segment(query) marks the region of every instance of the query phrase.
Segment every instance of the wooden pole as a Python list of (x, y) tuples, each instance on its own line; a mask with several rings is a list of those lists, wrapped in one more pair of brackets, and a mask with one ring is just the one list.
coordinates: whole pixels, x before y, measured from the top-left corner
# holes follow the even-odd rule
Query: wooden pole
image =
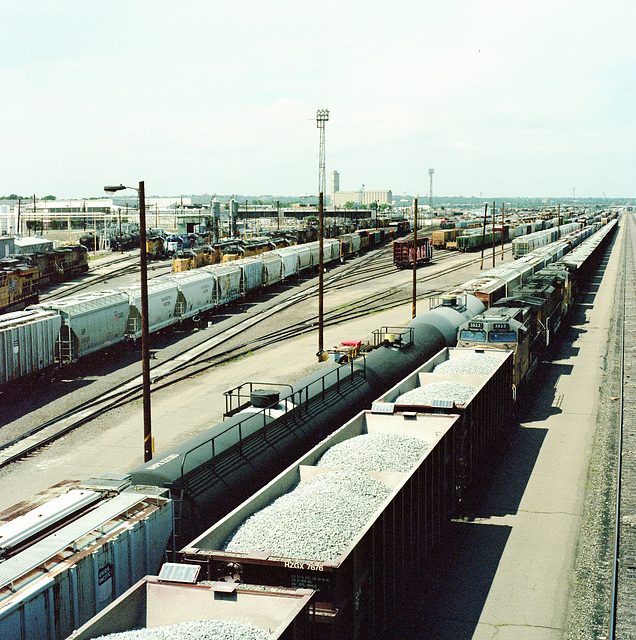
[(144, 463), (152, 459), (153, 449), (151, 426), (150, 374), (149, 335), (149, 312), (147, 266), (146, 237), (145, 186), (144, 181), (140, 181), (138, 190), (139, 198), (140, 246), (141, 294), (142, 346), (142, 371), (143, 405), (144, 441)]
[[(493, 201), (492, 210), (493, 221), (492, 228), (492, 266), (495, 267), (495, 255), (496, 251), (495, 230), (495, 211), (496, 213), (495, 201)], [(503, 234), (503, 226), (502, 228), (502, 236)]]
[(319, 294), (318, 298), (319, 306), (318, 318), (319, 322), (318, 329), (318, 357), (320, 361), (324, 348), (323, 331), (324, 333), (323, 316), (323, 282), (324, 260), (323, 251), (324, 239), (323, 241), (324, 231), (323, 223), (324, 217), (324, 202), (322, 190), (319, 194)]
[(417, 301), (417, 225), (418, 198), (414, 198), (414, 226), (413, 249), (413, 262), (412, 295), (412, 318), (415, 318), (417, 313), (416, 309)]
[(502, 219), (501, 217), (502, 223), (502, 231), (501, 250), (501, 258), (503, 261), (504, 257), (504, 208), (505, 206), (503, 202), (501, 204)]
[(484, 259), (484, 250), (486, 230), (487, 212), (488, 207), (488, 203), (485, 203), (484, 217), (483, 226), (482, 240), (481, 251), (481, 258), (480, 269), (483, 269)]

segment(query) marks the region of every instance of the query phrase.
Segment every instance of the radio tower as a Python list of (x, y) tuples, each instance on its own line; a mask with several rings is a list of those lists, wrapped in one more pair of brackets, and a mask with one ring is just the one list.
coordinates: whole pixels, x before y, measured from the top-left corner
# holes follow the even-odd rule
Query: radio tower
[(326, 189), (326, 174), (325, 151), (325, 125), (329, 118), (329, 111), (325, 109), (317, 109), (316, 120), (317, 126), (320, 131), (319, 171), (319, 177), (318, 194), (324, 194)]
[(434, 168), (429, 168), (430, 185), (429, 188), (429, 204), (432, 214), (432, 208), (433, 186), (433, 180)]

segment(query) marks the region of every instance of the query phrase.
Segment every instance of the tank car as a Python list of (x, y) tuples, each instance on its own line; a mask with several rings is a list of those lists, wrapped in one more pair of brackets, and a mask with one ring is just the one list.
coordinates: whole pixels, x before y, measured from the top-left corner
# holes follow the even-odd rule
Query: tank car
[(455, 345), (458, 326), (484, 310), (483, 304), (471, 295), (446, 300), (444, 304), (415, 318), (403, 329), (402, 340), (386, 341), (363, 359), (340, 366), (333, 365), (285, 388), (271, 406), (256, 413), (237, 413), (205, 432), (165, 452), (162, 456), (136, 468), (131, 473), (134, 484), (147, 484), (170, 488), (174, 495), (183, 497), (180, 501), (182, 512), (177, 519), (181, 543), (227, 513), (250, 495), (254, 490), (287, 466), (301, 453), (331, 432), (336, 424), (341, 424), (355, 415), (375, 398), (444, 347)]

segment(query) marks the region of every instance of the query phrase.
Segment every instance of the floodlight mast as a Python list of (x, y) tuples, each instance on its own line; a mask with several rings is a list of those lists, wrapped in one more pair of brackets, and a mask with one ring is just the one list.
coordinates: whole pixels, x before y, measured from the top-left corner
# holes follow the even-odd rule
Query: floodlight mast
[(318, 321), (318, 358), (322, 360), (324, 349), (324, 324), (323, 317), (324, 305), (323, 301), (324, 287), (324, 194), (326, 187), (325, 137), (325, 125), (329, 118), (329, 111), (326, 109), (318, 109), (316, 116), (316, 122), (320, 132), (319, 167), (319, 186), (318, 190), (319, 200), (319, 229), (318, 233), (319, 249), (319, 293), (318, 300), (319, 304)]
[(105, 192), (113, 193), (129, 188), (138, 192), (139, 202), (140, 248), (141, 311), (142, 333), (142, 375), (143, 397), (144, 445), (144, 463), (152, 459), (153, 449), (151, 422), (150, 381), (149, 329), (149, 311), (147, 265), (146, 230), (145, 207), (145, 182), (140, 180), (138, 188), (125, 186), (121, 184), (119, 186), (109, 185), (104, 187)]
[(318, 109), (316, 116), (316, 124), (320, 131), (319, 167), (319, 177), (318, 194), (322, 193), (324, 194), (326, 190), (326, 173), (325, 150), (325, 127), (326, 123), (329, 119), (329, 110), (325, 109)]

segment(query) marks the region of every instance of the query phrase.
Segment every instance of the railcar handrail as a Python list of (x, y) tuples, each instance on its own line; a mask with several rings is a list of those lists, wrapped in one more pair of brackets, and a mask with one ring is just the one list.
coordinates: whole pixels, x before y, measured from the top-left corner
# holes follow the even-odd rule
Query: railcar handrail
[[(318, 378), (314, 380), (282, 399), (282, 401), (291, 401), (293, 408), (284, 410), (284, 417), (307, 410), (310, 402), (310, 388), (314, 389), (316, 384), (321, 386), (320, 397), (324, 399), (327, 389), (325, 383), (326, 378), (331, 375), (336, 374), (336, 390), (340, 391), (340, 384), (351, 378), (357, 373), (366, 378), (366, 359), (363, 355), (358, 358), (335, 368), (331, 368)], [(255, 413), (251, 413), (239, 422), (231, 425), (219, 433), (211, 437), (211, 439), (201, 443), (183, 454), (180, 471), (180, 481), (182, 488), (184, 485), (185, 467), (188, 456), (201, 448), (211, 446), (211, 461), (216, 457), (215, 444), (216, 440), (234, 430), (238, 430), (238, 441), (231, 447), (238, 446), (239, 451), (243, 444), (243, 431), (244, 423), (260, 415), (263, 421), (262, 429), (267, 427), (267, 412), (272, 410), (273, 405), (261, 409)], [(348, 367), (349, 371), (345, 378), (341, 378), (341, 372)], [(359, 364), (362, 360), (362, 371), (354, 367), (355, 362)]]

